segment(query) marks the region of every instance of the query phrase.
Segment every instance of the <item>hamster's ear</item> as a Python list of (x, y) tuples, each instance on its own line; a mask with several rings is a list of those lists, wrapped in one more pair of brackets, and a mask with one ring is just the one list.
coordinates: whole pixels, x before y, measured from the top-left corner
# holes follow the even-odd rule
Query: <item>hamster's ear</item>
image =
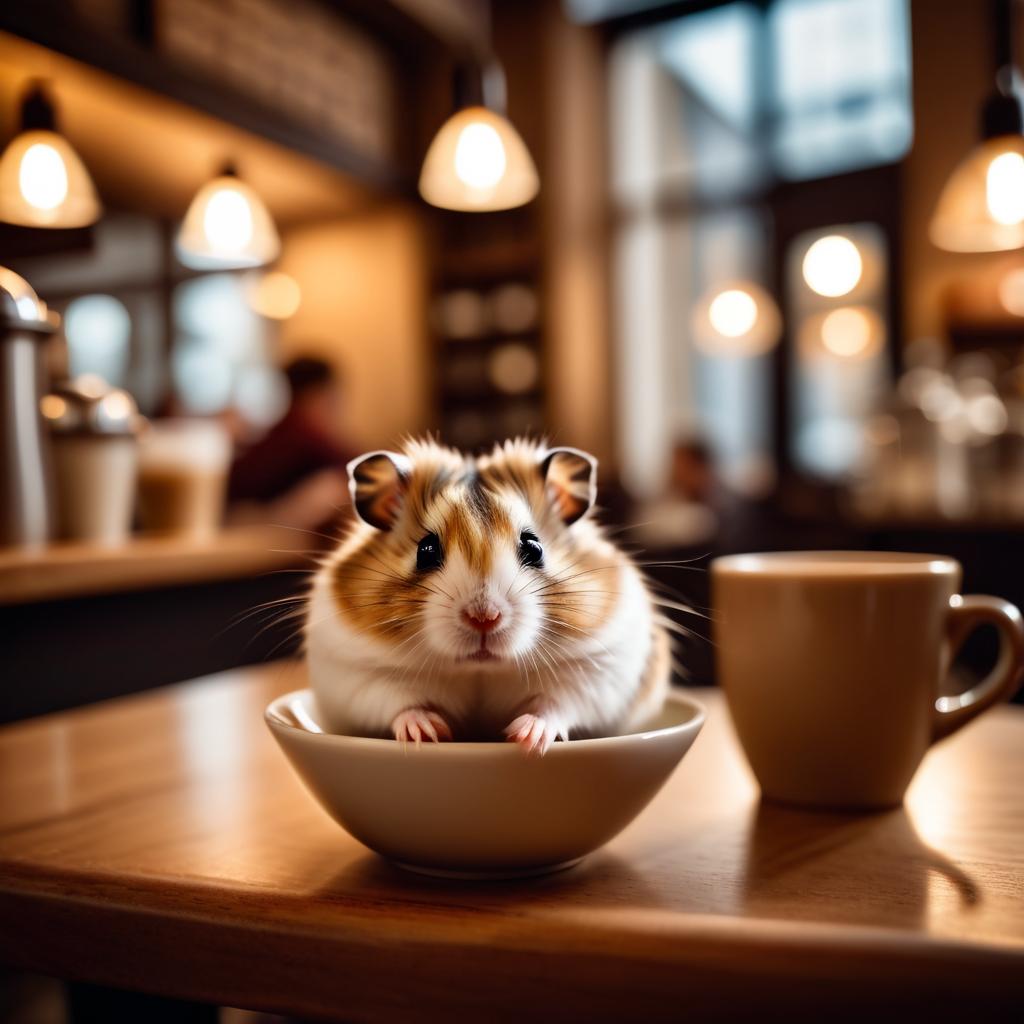
[(347, 468), (351, 498), (356, 512), (363, 521), (383, 531), (391, 530), (400, 509), (402, 495), (411, 474), (411, 463), (406, 456), (388, 451), (375, 451), (359, 457), (348, 463)]
[(597, 460), (587, 453), (577, 449), (562, 447), (548, 450), (541, 464), (541, 473), (545, 479), (548, 494), (560, 516), (567, 525), (574, 523), (589, 511), (596, 501), (597, 487)]

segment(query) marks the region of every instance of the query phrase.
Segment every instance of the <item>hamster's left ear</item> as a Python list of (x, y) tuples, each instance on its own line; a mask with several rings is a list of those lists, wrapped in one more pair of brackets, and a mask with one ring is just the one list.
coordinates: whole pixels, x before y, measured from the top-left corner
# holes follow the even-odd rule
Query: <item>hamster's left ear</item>
[(548, 449), (541, 463), (541, 472), (544, 477), (548, 494), (563, 521), (569, 526), (587, 513), (595, 504), (597, 492), (597, 460), (586, 452), (573, 448)]
[(410, 461), (406, 456), (391, 451), (375, 451), (359, 457), (348, 463), (347, 468), (351, 498), (356, 512), (363, 521), (383, 531), (389, 531), (397, 518), (401, 505), (401, 499), (410, 476), (412, 467)]

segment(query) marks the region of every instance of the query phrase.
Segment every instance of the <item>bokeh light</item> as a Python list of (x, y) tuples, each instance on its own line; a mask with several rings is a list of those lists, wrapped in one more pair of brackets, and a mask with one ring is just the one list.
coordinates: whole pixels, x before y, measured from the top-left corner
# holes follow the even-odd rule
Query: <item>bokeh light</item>
[(528, 391), (536, 385), (539, 374), (538, 360), (534, 351), (526, 345), (518, 343), (509, 343), (498, 348), (491, 357), (488, 368), (488, 375), (495, 388), (507, 394), (520, 394)]
[(1024, 268), (1016, 268), (1006, 273), (999, 283), (998, 292), (999, 301), (1005, 311), (1015, 316), (1024, 317)]
[(256, 313), (269, 319), (286, 320), (293, 316), (298, 310), (301, 303), (301, 290), (296, 280), (285, 272), (274, 271), (261, 275), (250, 281), (246, 291), (250, 306)]
[(867, 313), (861, 309), (850, 307), (842, 307), (827, 314), (822, 323), (821, 336), (823, 347), (833, 355), (843, 358), (853, 358), (866, 352), (872, 341), (872, 323)]
[(822, 296), (832, 298), (840, 297), (852, 291), (860, 281), (863, 273), (863, 262), (860, 251), (854, 242), (842, 235), (828, 235), (817, 240), (809, 248), (803, 259), (802, 270), (805, 282), (813, 291)]
[(729, 289), (718, 294), (712, 301), (709, 307), (709, 319), (713, 328), (727, 338), (738, 338), (750, 332), (756, 323), (758, 315), (758, 307), (755, 299), (746, 291), (738, 289)]

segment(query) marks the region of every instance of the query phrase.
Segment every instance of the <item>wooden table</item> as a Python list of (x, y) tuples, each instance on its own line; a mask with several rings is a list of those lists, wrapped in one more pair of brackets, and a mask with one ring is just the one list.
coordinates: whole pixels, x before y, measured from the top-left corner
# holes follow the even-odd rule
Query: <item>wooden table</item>
[(930, 754), (902, 810), (862, 817), (816, 815), (760, 804), (717, 693), (698, 693), (709, 709), (708, 724), (687, 759), (645, 813), (606, 849), (565, 874), (515, 883), (454, 883), (409, 876), (379, 860), (335, 826), (307, 795), (267, 733), (260, 714), (272, 695), (303, 684), (301, 667), (285, 663), (211, 678), (0, 729), (0, 961), (36, 971), (197, 1000), (362, 1021), (463, 1020), (693, 1020), (745, 1010), (826, 1013), (831, 1021), (864, 1011), (972, 1019), (1020, 1010), (1024, 982), (1024, 709), (999, 708)]

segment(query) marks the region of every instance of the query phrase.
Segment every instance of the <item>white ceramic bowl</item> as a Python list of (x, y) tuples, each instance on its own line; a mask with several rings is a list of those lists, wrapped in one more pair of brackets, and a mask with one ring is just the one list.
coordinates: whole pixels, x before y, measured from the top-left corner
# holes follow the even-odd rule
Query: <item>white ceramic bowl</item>
[(264, 717), (290, 762), (324, 809), (355, 838), (398, 865), (427, 873), (467, 877), (508, 877), (542, 873), (571, 865), (615, 836), (648, 804), (690, 747), (704, 722), (704, 711), (695, 701), (673, 694), (647, 731), (621, 736), (556, 743), (542, 759), (529, 757), (511, 743), (458, 743), (406, 745), (390, 740), (327, 734), (319, 730), (316, 702), (309, 689), (284, 695), (270, 704)]

